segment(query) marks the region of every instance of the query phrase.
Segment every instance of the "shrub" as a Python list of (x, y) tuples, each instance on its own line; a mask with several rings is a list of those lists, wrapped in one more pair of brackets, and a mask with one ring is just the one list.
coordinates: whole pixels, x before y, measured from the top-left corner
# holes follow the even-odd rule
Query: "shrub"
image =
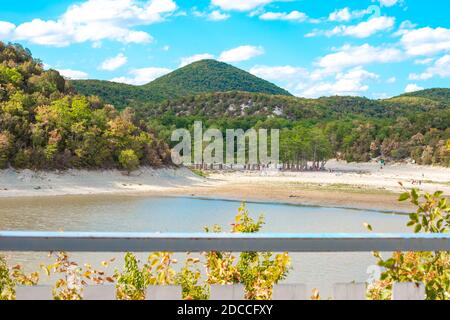
[[(392, 284), (395, 282), (407, 282), (424, 283), (426, 290), (426, 300), (450, 300), (450, 252), (395, 252), (390, 259), (383, 259), (379, 252), (375, 252), (374, 255), (378, 261), (378, 266), (385, 268), (379, 281), (369, 287), (368, 297), (372, 299), (390, 299), (392, 294)], [(436, 192), (433, 194), (426, 193), (422, 196), (416, 188), (411, 191), (403, 193), (398, 200), (403, 201), (408, 200), (418, 208), (416, 212), (409, 215), (409, 221), (407, 225), (414, 229), (415, 233), (423, 232), (428, 233), (448, 233), (450, 226), (450, 206), (447, 201), (442, 192)]]
[(127, 170), (127, 173), (130, 174), (130, 173), (138, 168), (140, 163), (139, 159), (134, 151), (130, 149), (129, 149), (121, 151), (119, 157), (119, 162), (122, 167)]
[[(244, 285), (246, 293), (245, 298), (249, 300), (270, 300), (272, 297), (273, 285), (286, 278), (290, 268), (291, 260), (288, 253), (277, 254), (274, 258), (272, 253), (242, 252), (237, 260), (233, 254), (229, 253), (210, 252), (205, 254), (208, 279), (208, 284), (235, 284), (239, 283)], [(238, 210), (231, 232), (234, 233), (254, 233), (259, 232), (264, 224), (264, 219), (262, 215), (256, 220), (252, 219), (244, 203)], [(213, 232), (221, 232), (221, 228), (215, 225), (212, 229)], [(211, 231), (207, 228), (206, 231)]]

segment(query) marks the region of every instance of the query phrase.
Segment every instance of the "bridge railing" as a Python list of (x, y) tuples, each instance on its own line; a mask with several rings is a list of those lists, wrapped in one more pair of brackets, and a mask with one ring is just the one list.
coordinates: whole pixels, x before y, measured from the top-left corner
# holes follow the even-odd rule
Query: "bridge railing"
[[(450, 234), (260, 234), (150, 233), (108, 233), (86, 232), (34, 232), (6, 231), (0, 233), (0, 251), (40, 252), (55, 251), (80, 252), (201, 252), (208, 251), (241, 252), (249, 251), (258, 252), (329, 252), (412, 251), (416, 252), (429, 251), (450, 251)], [(349, 284), (334, 284), (333, 289), (333, 298), (340, 300), (349, 300), (366, 299), (366, 283), (351, 283)], [(393, 299), (402, 300), (418, 300), (426, 298), (423, 284), (407, 283), (395, 283), (393, 289)], [(284, 284), (274, 286), (273, 299), (308, 300), (305, 284)], [(211, 300), (242, 300), (244, 291), (240, 285), (230, 286), (211, 286)], [(153, 300), (181, 300), (181, 288), (177, 286), (161, 286), (148, 288), (147, 298)], [(22, 300), (37, 299), (51, 299), (51, 286), (37, 286), (35, 287), (19, 287), (16, 292), (17, 298)], [(115, 299), (115, 286), (104, 286), (87, 286), (84, 291), (84, 299), (90, 300), (107, 299)]]
[(0, 251), (36, 251), (103, 252), (148, 252), (157, 251), (180, 252), (228, 251), (237, 252), (249, 251), (260, 252), (342, 252), (399, 251), (450, 251), (450, 234), (328, 234), (281, 234), (273, 233), (269, 234), (207, 233), (109, 233), (87, 232), (44, 232), (0, 231)]

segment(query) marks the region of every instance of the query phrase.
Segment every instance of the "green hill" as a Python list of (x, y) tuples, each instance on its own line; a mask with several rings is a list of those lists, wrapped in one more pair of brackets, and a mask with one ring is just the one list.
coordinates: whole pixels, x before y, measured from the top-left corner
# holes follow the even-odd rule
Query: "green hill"
[(134, 103), (145, 102), (160, 102), (164, 100), (173, 99), (196, 94), (212, 92), (220, 92), (237, 91), (290, 96), (290, 93), (265, 80), (259, 78), (247, 72), (228, 64), (212, 60), (202, 60), (186, 66), (159, 78), (143, 86), (135, 86), (104, 81), (92, 80), (84, 80), (72, 81), (72, 84), (79, 93), (87, 95), (96, 95), (102, 98), (105, 102), (113, 104), (118, 108), (123, 108)]
[(423, 98), (440, 102), (446, 103), (450, 103), (450, 89), (448, 88), (435, 88), (431, 89), (428, 89), (404, 94), (399, 97), (410, 97)]
[(0, 41), (0, 169), (11, 167), (19, 169), (63, 169), (74, 168), (99, 169), (122, 168), (129, 171), (140, 165), (159, 166), (171, 163), (170, 154), (167, 144), (160, 140), (148, 126), (136, 121), (128, 110), (120, 113), (110, 106), (103, 104), (97, 97), (87, 97), (75, 94), (58, 71), (44, 69), (41, 61), (33, 58), (30, 51), (17, 44), (5, 44)]
[(206, 119), (216, 119), (224, 117), (232, 118), (255, 117), (262, 119), (273, 117), (297, 121), (301, 120), (314, 121), (323, 121), (329, 119), (338, 119), (344, 117), (367, 117), (379, 119), (391, 119), (407, 115), (429, 112), (441, 112), (448, 113), (450, 104), (426, 98), (403, 96), (382, 100), (373, 100), (361, 97), (341, 96), (324, 97), (316, 99), (309, 99), (289, 96), (233, 91), (227, 92), (204, 93), (186, 96), (161, 102), (152, 102), (135, 104), (135, 110), (143, 118), (149, 118), (160, 117), (165, 114), (173, 115), (179, 119), (185, 117), (202, 117)]
[(233, 91), (199, 94), (165, 101), (161, 103), (147, 103), (136, 106), (137, 117), (145, 121), (169, 142), (173, 128), (192, 128), (195, 121), (202, 120), (207, 127), (213, 127), (222, 130), (237, 128), (246, 130), (252, 128), (281, 129), (281, 145), (280, 154), (284, 160), (295, 164), (302, 161), (303, 152), (309, 160), (314, 159), (314, 154), (308, 151), (316, 149), (306, 140), (314, 135), (315, 141), (323, 141), (324, 154), (349, 161), (366, 161), (379, 157), (395, 161), (411, 159), (420, 164), (450, 166), (450, 151), (447, 146), (447, 142), (450, 138), (450, 104), (428, 97), (419, 97), (403, 96), (382, 100), (375, 100), (359, 97), (338, 96), (309, 99), (287, 96)]

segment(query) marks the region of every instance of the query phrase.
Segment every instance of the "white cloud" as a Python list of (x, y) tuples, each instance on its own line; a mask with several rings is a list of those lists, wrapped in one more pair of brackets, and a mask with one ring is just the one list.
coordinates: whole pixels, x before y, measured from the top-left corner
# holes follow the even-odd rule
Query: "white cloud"
[(328, 19), (329, 21), (336, 22), (347, 22), (351, 20), (356, 18), (360, 18), (367, 14), (371, 13), (370, 7), (369, 9), (361, 10), (357, 10), (351, 11), (350, 8), (346, 7), (344, 8), (335, 10), (335, 11), (329, 14)]
[(274, 82), (289, 91), (293, 91), (298, 87), (299, 83), (303, 83), (311, 80), (311, 76), (308, 70), (304, 68), (300, 67), (292, 66), (288, 65), (282, 66), (274, 66), (258, 65), (251, 68), (249, 72), (256, 76), (266, 80)]
[(227, 10), (227, 11), (231, 10), (238, 11), (249, 11), (254, 9), (276, 1), (277, 0), (211, 0), (211, 4), (220, 8), (223, 10)]
[(308, 70), (302, 67), (292, 66), (290, 65), (278, 66), (256, 65), (248, 71), (256, 76), (257, 76), (266, 80), (271, 81), (284, 88), (289, 91), (293, 92), (298, 89), (299, 84), (311, 81), (311, 76)]
[(258, 17), (262, 20), (279, 20), (292, 21), (301, 22), (305, 21), (309, 18), (308, 17), (305, 13), (301, 12), (294, 10), (296, 11), (291, 11), (290, 13), (282, 12), (267, 12), (263, 14)]
[(424, 88), (419, 86), (416, 84), (408, 84), (405, 89), (405, 92), (408, 93), (414, 92), (417, 91), (423, 90)]
[(393, 34), (396, 36), (401, 36), (415, 28), (416, 28), (417, 25), (408, 20), (404, 20), (400, 25), (398, 31), (397, 31)]
[(222, 52), (218, 60), (229, 63), (245, 61), (257, 56), (264, 54), (264, 49), (261, 47), (252, 46), (248, 45), (244, 45), (233, 49)]
[(56, 20), (47, 20), (35, 19), (17, 26), (13, 33), (13, 40), (27, 40), (35, 44), (54, 46), (66, 46), (72, 43), (79, 43), (88, 41), (97, 42), (104, 40), (112, 40), (127, 43), (144, 43), (152, 41), (152, 37), (147, 32), (132, 30), (136, 26), (150, 24), (163, 21), (165, 17), (173, 13), (178, 8), (173, 0), (151, 0), (142, 2), (137, 0), (88, 0), (78, 4), (70, 6), (63, 15)]
[(335, 12), (330, 13), (328, 20), (331, 21), (339, 21), (341, 22), (346, 21), (350, 21), (352, 17), (352, 16), (348, 7), (341, 9), (333, 11)]
[(102, 70), (109, 71), (113, 71), (117, 69), (126, 64), (128, 60), (126, 56), (122, 53), (120, 53), (115, 57), (107, 59), (101, 64), (100, 69)]
[(110, 80), (116, 82), (134, 85), (141, 85), (146, 84), (166, 74), (171, 72), (172, 70), (165, 68), (150, 67), (148, 68), (134, 69), (129, 72), (130, 77), (117, 77)]
[(186, 57), (181, 58), (180, 68), (181, 67), (183, 67), (194, 62), (207, 59), (214, 59), (214, 55), (206, 53), (202, 54), (197, 54), (192, 56)]
[(413, 73), (409, 75), (409, 80), (427, 80), (437, 76), (443, 78), (450, 77), (450, 55), (446, 55), (435, 61), (434, 65), (426, 69), (426, 71), (420, 74), (417, 74)]
[(16, 26), (10, 22), (0, 21), (0, 39), (8, 39), (11, 35)]
[(363, 65), (374, 63), (384, 63), (401, 61), (404, 57), (401, 51), (395, 48), (374, 47), (368, 44), (366, 44), (359, 46), (346, 45), (338, 49), (338, 51), (327, 55), (321, 58), (317, 61), (317, 65), (320, 67), (330, 71), (341, 70), (348, 67)]
[(396, 82), (397, 80), (397, 78), (395, 77), (390, 77), (389, 80), (388, 78), (386, 82), (389, 84), (392, 84)]
[(381, 6), (387, 7), (391, 7), (402, 1), (399, 0), (374, 0), (379, 2)]
[[(254, 57), (264, 54), (264, 49), (261, 47), (246, 45), (228, 50), (221, 53), (218, 59), (220, 61), (229, 63), (245, 61), (249, 60)], [(181, 58), (180, 67), (182, 67), (197, 61), (208, 59), (215, 59), (215, 55), (207, 53), (203, 53), (201, 54), (197, 54), (192, 56), (186, 57)]]
[(344, 72), (331, 73), (327, 74), (318, 69), (311, 72), (304, 68), (287, 65), (285, 66), (255, 66), (250, 69), (250, 73), (267, 80), (272, 81), (283, 87), (298, 96), (309, 97), (314, 98), (322, 96), (339, 95), (349, 95), (356, 96), (361, 95), (368, 91), (369, 86), (366, 82), (375, 80), (380, 77), (376, 74), (365, 70), (362, 66), (358, 66)]
[(225, 13), (223, 13), (218, 10), (215, 10), (208, 14), (208, 20), (215, 21), (221, 21), (226, 20), (230, 18), (230, 15)]
[(315, 30), (305, 36), (308, 37), (312, 37), (320, 35), (324, 35), (328, 37), (339, 35), (344, 36), (350, 36), (358, 38), (366, 38), (371, 36), (381, 31), (388, 30), (394, 26), (395, 22), (395, 18), (382, 16), (382, 17), (371, 18), (370, 20), (362, 22), (356, 25), (348, 26), (343, 25), (337, 26), (330, 30)]
[(379, 76), (364, 69), (360, 65), (344, 73), (338, 73), (334, 82), (321, 82), (315, 83), (304, 88), (304, 84), (298, 87), (302, 90), (297, 94), (299, 95), (312, 98), (331, 95), (343, 95), (358, 96), (368, 91), (369, 87), (364, 81), (378, 79)]
[(400, 41), (409, 55), (432, 55), (441, 52), (446, 52), (450, 51), (450, 29), (440, 27), (436, 28), (425, 27), (420, 29), (406, 30), (404, 31)]
[(198, 7), (193, 7), (192, 10), (193, 15), (197, 17), (205, 18), (210, 21), (223, 21), (228, 19), (232, 16), (230, 14), (222, 12), (219, 10), (214, 10), (210, 12), (206, 11), (201, 11), (196, 8)]
[(66, 78), (75, 80), (80, 79), (87, 79), (88, 77), (88, 73), (81, 71), (69, 69), (61, 69), (59, 70), (58, 70), (61, 75)]
[(415, 64), (420, 65), (427, 65), (433, 62), (434, 60), (434, 58), (426, 58), (424, 59), (418, 59), (414, 61)]
[(123, 23), (129, 25), (150, 24), (164, 20), (164, 14), (169, 13), (173, 13), (177, 8), (176, 3), (172, 0), (153, 0), (147, 1), (125, 0), (88, 0), (78, 5), (74, 5), (70, 6), (61, 19), (74, 24), (85, 24), (103, 22), (114, 24)]
[(395, 18), (382, 16), (383, 17), (376, 17), (364, 22), (362, 22), (357, 25), (353, 26), (345, 27), (342, 34), (349, 36), (354, 36), (358, 38), (365, 38), (370, 36), (380, 31), (386, 30), (392, 28), (395, 22)]
[(55, 46), (66, 46), (70, 44), (70, 40), (68, 35), (69, 31), (62, 22), (56, 21), (46, 21), (39, 19), (35, 19), (31, 21), (21, 24), (15, 29), (13, 37), (17, 40), (28, 40), (36, 44)]

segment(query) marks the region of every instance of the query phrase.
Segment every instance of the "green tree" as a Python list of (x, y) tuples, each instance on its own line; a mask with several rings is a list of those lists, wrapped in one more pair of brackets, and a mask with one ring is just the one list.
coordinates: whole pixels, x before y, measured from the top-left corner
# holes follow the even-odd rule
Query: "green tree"
[(123, 168), (127, 170), (128, 174), (128, 175), (133, 171), (137, 169), (139, 165), (139, 159), (133, 150), (129, 149), (121, 151), (121, 152), (119, 156), (119, 162)]

